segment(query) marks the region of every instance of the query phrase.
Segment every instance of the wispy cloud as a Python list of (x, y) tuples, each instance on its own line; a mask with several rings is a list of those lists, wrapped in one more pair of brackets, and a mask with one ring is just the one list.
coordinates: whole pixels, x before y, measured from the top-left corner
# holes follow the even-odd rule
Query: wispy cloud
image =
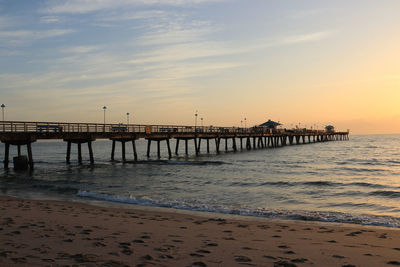
[(84, 54), (96, 51), (102, 48), (100, 47), (102, 46), (75, 46), (71, 47), (67, 47), (61, 48), (61, 52), (69, 54)]
[(145, 46), (150, 45), (155, 45), (180, 44), (184, 43), (200, 41), (207, 38), (206, 36), (219, 30), (217, 27), (208, 22), (204, 21), (194, 21), (189, 23), (178, 23), (180, 22), (171, 23), (165, 26), (160, 27), (153, 31), (150, 31), (140, 37), (136, 40), (137, 44)]
[(56, 23), (61, 23), (63, 21), (61, 17), (55, 16), (43, 16), (41, 17), (40, 18), (40, 22), (43, 23), (49, 23), (47, 24)]
[(312, 42), (322, 40), (327, 38), (333, 35), (335, 33), (332, 31), (320, 31), (322, 32), (317, 32), (302, 34), (283, 37), (276, 43), (281, 44), (294, 44)]
[(118, 10), (118, 12), (112, 12), (108, 14), (103, 14), (100, 16), (96, 17), (97, 20), (108, 22), (122, 21), (131, 20), (144, 20), (156, 18), (158, 19), (166, 17), (167, 13), (163, 10), (156, 9), (152, 10), (136, 10), (124, 11)]
[(45, 38), (49, 38), (54, 37), (70, 34), (76, 31), (72, 29), (52, 29), (50, 30), (40, 30), (36, 31), (32, 30), (18, 30), (0, 31), (0, 38), (4, 43), (21, 44), (28, 41), (33, 41)]
[(147, 6), (156, 5), (161, 5), (184, 6), (198, 4), (206, 2), (219, 2), (225, 0), (66, 0), (64, 1), (52, 1), (48, 2), (49, 4), (43, 11), (47, 13), (62, 14), (87, 13), (107, 9), (115, 9), (123, 7), (132, 6), (143, 5)]

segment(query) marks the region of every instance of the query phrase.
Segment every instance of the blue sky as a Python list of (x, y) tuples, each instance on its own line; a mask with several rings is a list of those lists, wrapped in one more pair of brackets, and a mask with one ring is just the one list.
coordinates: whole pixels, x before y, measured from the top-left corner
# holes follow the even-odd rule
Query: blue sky
[[(196, 109), (207, 124), (232, 126), (240, 124), (240, 120), (247, 116), (250, 125), (260, 123), (270, 118), (292, 125), (300, 123), (304, 125), (335, 123), (343, 128), (362, 127), (366, 122), (387, 120), (390, 125), (399, 122), (400, 112), (392, 98), (398, 97), (399, 74), (398, 53), (395, 48), (399, 40), (399, 1), (319, 1), (159, 0), (84, 0), (24, 1), (0, 0), (0, 102), (7, 104), (7, 120), (75, 121), (94, 122), (102, 120), (102, 107), (106, 104), (108, 122), (124, 122), (126, 112), (130, 112), (134, 123), (192, 124)], [(383, 104), (377, 105), (374, 100), (379, 91)], [(337, 112), (327, 107), (327, 102), (333, 102)], [(360, 132), (368, 132), (369, 128), (360, 128)]]

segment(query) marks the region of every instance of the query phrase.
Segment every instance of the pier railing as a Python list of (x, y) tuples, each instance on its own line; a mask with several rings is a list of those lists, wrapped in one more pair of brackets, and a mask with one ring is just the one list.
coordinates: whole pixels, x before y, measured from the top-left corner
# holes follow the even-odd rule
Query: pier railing
[(284, 134), (288, 135), (295, 134), (313, 135), (327, 133), (323, 130), (303, 129), (270, 129), (263, 127), (251, 127), (247, 128), (237, 127), (196, 126), (168, 125), (152, 125), (130, 124), (120, 124), (84, 123), (48, 122), (34, 122), (12, 121), (4, 121), (0, 123), (0, 132), (7, 133), (141, 133), (145, 134), (168, 133), (174, 134), (183, 133), (205, 133), (238, 134), (247, 134), (251, 133), (262, 134)]

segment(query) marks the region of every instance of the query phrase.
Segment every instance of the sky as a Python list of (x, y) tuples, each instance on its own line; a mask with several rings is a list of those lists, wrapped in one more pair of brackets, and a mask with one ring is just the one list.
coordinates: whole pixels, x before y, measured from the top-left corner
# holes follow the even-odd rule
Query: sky
[(322, 128), (330, 123), (340, 130), (349, 130), (355, 134), (377, 134), (400, 133), (400, 6), (400, 0), (338, 0), (334, 1), (306, 0), (103, 0), (0, 0), (0, 102), (6, 104), (5, 113), (6, 120), (21, 121), (82, 122), (103, 122), (103, 106), (107, 107), (105, 120), (109, 123), (126, 123), (126, 113), (130, 112), (130, 122), (138, 124), (159, 124), (194, 125), (196, 110), (204, 125), (225, 126), (242, 126), (245, 117), (247, 126), (259, 125), (269, 119), (281, 122), (285, 128), (300, 127)]

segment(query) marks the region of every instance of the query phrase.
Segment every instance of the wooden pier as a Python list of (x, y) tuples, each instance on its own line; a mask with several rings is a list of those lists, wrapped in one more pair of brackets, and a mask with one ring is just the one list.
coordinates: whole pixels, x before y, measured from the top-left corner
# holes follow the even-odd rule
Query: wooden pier
[[(221, 152), (221, 139), (225, 143), (224, 147), (225, 151), (231, 151), (271, 148), (294, 145), (331, 141), (348, 140), (349, 132), (343, 132), (303, 129), (288, 130), (284, 129), (270, 129), (263, 127), (239, 128), (240, 127), (186, 126), (164, 125), (108, 124), (86, 123), (31, 122), (5, 121), (0, 123), (0, 141), (5, 144), (4, 166), (7, 170), (9, 163), (9, 151), (10, 145), (18, 146), (18, 156), (21, 156), (21, 146), (27, 145), (29, 169), (34, 168), (31, 144), (37, 140), (52, 139), (59, 139), (67, 142), (66, 162), (70, 163), (71, 146), (75, 143), (78, 147), (78, 162), (82, 164), (82, 144), (88, 144), (90, 162), (94, 164), (94, 155), (91, 144), (98, 139), (108, 139), (112, 141), (111, 154), (111, 160), (114, 160), (116, 143), (120, 143), (122, 147), (122, 161), (126, 162), (126, 143), (132, 143), (134, 161), (138, 160), (135, 140), (142, 139), (147, 139), (147, 155), (149, 158), (152, 141), (157, 143), (157, 157), (161, 157), (160, 150), (161, 142), (165, 142), (168, 150), (168, 157), (172, 158), (171, 140), (175, 140), (175, 155), (178, 155), (180, 141), (184, 141), (186, 155), (189, 155), (188, 142), (193, 140), (196, 156), (200, 153), (202, 141), (206, 141), (207, 153), (210, 153), (210, 141), (214, 140), (216, 154)], [(232, 147), (228, 148), (228, 140), (232, 140)], [(238, 140), (240, 148), (236, 145)]]

